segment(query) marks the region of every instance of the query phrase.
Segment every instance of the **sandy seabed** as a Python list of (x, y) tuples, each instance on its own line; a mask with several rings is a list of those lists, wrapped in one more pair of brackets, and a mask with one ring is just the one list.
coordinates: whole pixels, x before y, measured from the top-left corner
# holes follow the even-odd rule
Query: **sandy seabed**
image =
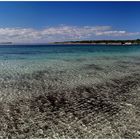
[(81, 58), (72, 60), (67, 59), (59, 61), (55, 60), (48, 62), (32, 62), (28, 63), (22, 62), (1, 62), (0, 85), (0, 138), (140, 138), (140, 57), (99, 57), (92, 59), (87, 59)]

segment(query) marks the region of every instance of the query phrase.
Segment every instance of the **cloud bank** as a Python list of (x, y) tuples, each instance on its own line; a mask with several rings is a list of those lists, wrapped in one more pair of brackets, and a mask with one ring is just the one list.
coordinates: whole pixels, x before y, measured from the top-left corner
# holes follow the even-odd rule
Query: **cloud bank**
[(140, 35), (140, 32), (128, 32), (124, 30), (115, 30), (110, 26), (84, 26), (80, 27), (76, 26), (72, 26), (60, 25), (62, 26), (50, 27), (49, 27), (39, 30), (31, 28), (0, 28), (0, 42), (4, 42), (11, 41), (15, 43), (44, 43), (58, 41), (75, 40), (94, 39), (96, 38), (97, 39), (101, 37), (105, 39), (107, 38), (105, 37), (122, 37), (123, 40), (123, 37), (132, 37)]

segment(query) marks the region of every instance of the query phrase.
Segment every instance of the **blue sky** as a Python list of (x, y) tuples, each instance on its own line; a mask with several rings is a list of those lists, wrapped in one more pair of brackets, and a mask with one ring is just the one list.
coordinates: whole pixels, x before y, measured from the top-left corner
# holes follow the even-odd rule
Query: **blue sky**
[(0, 41), (28, 42), (47, 42), (58, 41), (73, 40), (96, 39), (131, 39), (140, 38), (140, 20), (139, 16), (140, 10), (140, 2), (0, 2)]

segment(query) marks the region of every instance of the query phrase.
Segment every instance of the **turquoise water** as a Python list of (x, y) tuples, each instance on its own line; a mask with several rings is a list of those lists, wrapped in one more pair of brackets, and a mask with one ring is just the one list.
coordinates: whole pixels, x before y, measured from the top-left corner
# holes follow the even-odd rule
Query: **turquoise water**
[[(48, 69), (52, 71), (59, 71), (66, 70), (73, 75), (77, 72), (77, 76), (80, 72), (84, 75), (83, 73), (89, 71), (89, 69), (87, 70), (83, 69), (83, 67), (87, 67), (87, 65), (97, 65), (104, 68), (104, 69), (107, 68), (111, 67), (111, 69), (117, 70), (117, 68), (120, 72), (119, 64), (120, 66), (121, 61), (127, 61), (129, 64), (130, 62), (129, 67), (131, 67), (135, 62), (135, 64), (139, 62), (140, 50), (140, 46), (136, 45), (132, 46), (122, 46), (100, 45), (9, 45), (1, 46), (3, 45), (0, 46), (0, 73), (3, 74), (8, 74), (12, 75), (24, 73), (31, 73), (35, 71), (45, 70)], [(134, 68), (138, 66), (137, 64)], [(100, 71), (99, 75), (102, 72)], [(110, 71), (111, 74), (111, 70), (107, 70)]]
[(47, 60), (52, 59), (63, 59), (67, 58), (72, 59), (78, 57), (86, 57), (105, 56), (112, 56), (110, 55), (116, 56), (120, 55), (124, 56), (133, 55), (139, 55), (140, 53), (140, 46), (137, 45), (133, 46), (112, 46), (98, 45), (94, 46), (90, 45), (18, 45), (2, 46), (1, 44), (0, 49), (0, 60), (24, 60), (22, 59), (31, 60), (36, 60), (43, 59)]

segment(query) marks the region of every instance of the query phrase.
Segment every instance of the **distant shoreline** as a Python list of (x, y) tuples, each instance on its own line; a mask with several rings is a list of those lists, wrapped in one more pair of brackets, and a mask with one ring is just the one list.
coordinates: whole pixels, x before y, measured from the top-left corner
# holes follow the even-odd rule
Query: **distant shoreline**
[(92, 45), (101, 46), (135, 46), (140, 45), (140, 44), (95, 44), (89, 43), (85, 44), (81, 43), (77, 43), (65, 44), (66, 43), (62, 44), (57, 44), (53, 43), (55, 44), (50, 43), (48, 44), (0, 44), (0, 46), (39, 46), (37, 45), (44, 46), (55, 46), (66, 45), (70, 46), (73, 45), (77, 46), (82, 45), (83, 46), (87, 45), (94, 46)]
[(139, 45), (140, 43), (140, 39), (135, 39), (137, 40), (88, 40), (76, 41), (72, 41), (58, 42), (54, 42), (49, 44), (60, 44), (63, 45), (61, 44), (68, 45), (77, 45), (75, 44), (80, 45), (84, 45), (82, 44), (89, 45)]
[(5, 46), (9, 45), (7, 46), (22, 45), (106, 45), (111, 46), (109, 45), (120, 46), (127, 46), (136, 45), (140, 45), (140, 39), (136, 39), (134, 40), (88, 40), (74, 41), (70, 41), (58, 42), (42, 43), (22, 43), (6, 42), (2, 42), (1, 41), (0, 46), (4, 46), (7, 45)]
[(112, 45), (117, 46), (129, 46), (136, 45), (140, 45), (140, 44), (104, 44), (96, 43), (98, 44), (92, 43), (67, 43), (69, 44), (65, 43), (59, 43), (61, 44), (57, 43), (51, 43), (49, 44), (45, 44), (48, 45), (100, 45), (105, 46), (103, 45), (110, 46)]

